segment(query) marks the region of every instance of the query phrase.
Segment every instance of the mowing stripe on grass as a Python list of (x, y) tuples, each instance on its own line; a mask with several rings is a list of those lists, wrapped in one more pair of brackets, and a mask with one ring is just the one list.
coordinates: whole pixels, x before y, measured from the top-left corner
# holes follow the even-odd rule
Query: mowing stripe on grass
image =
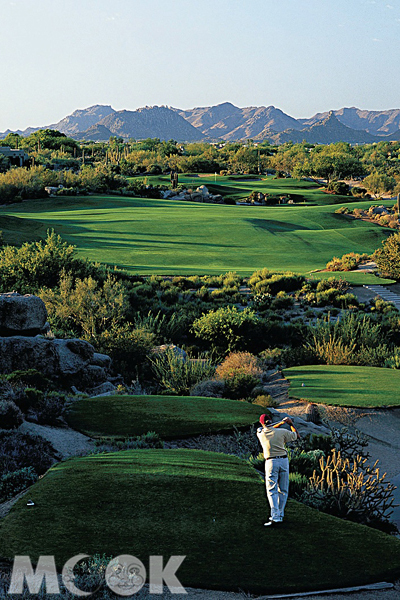
[[(285, 593), (336, 587), (338, 582), (344, 587), (400, 577), (400, 542), (392, 537), (372, 529), (329, 516), (290, 500), (282, 527), (270, 530), (262, 526), (268, 515), (264, 486), (258, 474), (242, 460), (232, 456), (193, 450), (135, 450), (71, 459), (54, 467), (19, 500), (5, 519), (0, 522), (0, 555), (6, 557), (22, 554), (29, 554), (34, 562), (40, 554), (54, 555), (58, 565), (78, 553), (107, 555), (131, 554), (142, 560), (147, 567), (149, 555), (163, 555), (165, 562), (170, 555), (186, 555), (177, 575), (184, 586), (236, 591), (240, 589), (259, 594), (280, 592)], [(25, 506), (28, 496), (36, 503), (34, 507)]]
[(400, 406), (400, 371), (392, 369), (372, 367), (335, 365), (311, 365), (290, 368), (283, 371), (284, 375), (290, 382), (289, 392), (290, 396), (313, 402), (346, 407), (391, 407)]
[(75, 401), (65, 416), (70, 426), (92, 437), (124, 438), (143, 434), (149, 431), (157, 432), (163, 440), (228, 430), (249, 425), (258, 421), (259, 417), (264, 412), (261, 407), (235, 400), (198, 397), (164, 396), (125, 396), (120, 395), (84, 399)]

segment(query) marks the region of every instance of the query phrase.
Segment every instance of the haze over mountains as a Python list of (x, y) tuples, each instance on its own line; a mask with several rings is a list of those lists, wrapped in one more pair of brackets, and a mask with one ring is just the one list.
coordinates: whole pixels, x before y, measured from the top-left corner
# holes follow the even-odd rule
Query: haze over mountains
[[(308, 119), (295, 119), (274, 106), (251, 107), (239, 108), (228, 102), (209, 107), (198, 107), (187, 110), (163, 106), (143, 107), (133, 111), (127, 110), (115, 111), (111, 106), (99, 105), (77, 110), (57, 123), (45, 127), (58, 130), (78, 140), (106, 141), (111, 136), (119, 136), (125, 139), (159, 138), (163, 140), (174, 139), (178, 141), (230, 141), (252, 139), (257, 141), (266, 140), (278, 144), (290, 141), (327, 144), (342, 141), (357, 144), (400, 140), (400, 109), (380, 111), (369, 111), (352, 107), (317, 114)], [(22, 135), (27, 135), (40, 128), (29, 128), (23, 131), (16, 131)], [(0, 139), (5, 137), (11, 130), (0, 134)]]

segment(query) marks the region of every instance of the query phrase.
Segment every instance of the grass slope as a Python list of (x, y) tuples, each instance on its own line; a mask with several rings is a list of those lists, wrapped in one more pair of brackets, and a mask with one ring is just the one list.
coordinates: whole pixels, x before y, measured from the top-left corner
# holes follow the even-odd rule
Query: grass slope
[(92, 437), (106, 437), (123, 438), (142, 434), (154, 430), (164, 439), (182, 437), (231, 429), (256, 423), (263, 411), (261, 407), (234, 400), (197, 397), (157, 396), (123, 396), (119, 395), (82, 399), (73, 403), (66, 416), (69, 426), (83, 432)]
[(322, 403), (330, 405), (350, 407), (367, 407), (400, 406), (400, 371), (383, 368), (356, 366), (332, 365), (311, 365), (285, 369), (283, 373), (290, 382), (289, 392), (290, 396), (318, 403)]
[[(20, 499), (0, 525), (0, 556), (11, 557), (17, 554), (29, 554), (34, 562), (40, 554), (54, 555), (58, 565), (78, 553), (116, 555), (131, 554), (142, 560), (147, 567), (149, 555), (163, 555), (166, 562), (171, 555), (185, 555), (186, 559), (176, 574), (183, 585), (213, 589), (244, 590), (256, 593), (293, 592), (314, 589), (323, 589), (393, 579), (400, 574), (400, 542), (386, 534), (325, 515), (289, 499), (286, 519), (281, 528), (270, 530), (262, 526), (268, 512), (264, 486), (258, 475), (243, 461), (235, 457), (215, 453), (189, 450), (140, 450), (96, 455), (68, 460), (55, 466)], [(26, 507), (27, 497), (35, 501), (35, 508)]]
[[(263, 267), (305, 273), (325, 267), (326, 261), (351, 251), (371, 253), (391, 231), (373, 224), (357, 220), (350, 221), (334, 213), (335, 206), (310, 206), (250, 207), (211, 205), (177, 201), (99, 196), (73, 198), (69, 197), (30, 201), (20, 205), (0, 209), (0, 218), (11, 217), (19, 219), (13, 223), (20, 236), (21, 226), (27, 239), (30, 227), (33, 238), (45, 233), (46, 229), (53, 228), (69, 242), (76, 245), (80, 254), (92, 260), (118, 266), (131, 272), (167, 274), (195, 274), (220, 273), (229, 270), (245, 275)], [(374, 276), (365, 274), (358, 283), (379, 282)], [(14, 242), (9, 228), (6, 241)], [(357, 203), (361, 207), (370, 203)]]

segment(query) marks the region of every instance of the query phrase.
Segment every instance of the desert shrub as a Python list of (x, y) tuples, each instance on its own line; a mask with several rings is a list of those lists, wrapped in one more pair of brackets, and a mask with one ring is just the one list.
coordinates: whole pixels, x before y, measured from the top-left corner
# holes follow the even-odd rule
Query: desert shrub
[(62, 414), (65, 406), (66, 396), (61, 393), (52, 391), (45, 394), (37, 399), (32, 409), (37, 418), (38, 423), (52, 425), (56, 424), (58, 419)]
[(377, 467), (378, 460), (372, 467), (367, 464), (367, 459), (357, 455), (352, 459), (345, 458), (334, 449), (327, 458), (321, 457), (319, 463), (319, 471), (315, 471), (309, 482), (308, 488), (301, 496), (301, 502), (335, 516), (378, 528), (390, 529), (389, 517), (392, 511), (394, 501), (393, 492), (395, 488), (392, 484), (385, 481), (386, 474), (381, 476)]
[[(351, 253), (345, 254), (341, 258), (335, 257), (330, 261), (326, 264), (326, 270), (331, 271), (350, 271), (354, 269), (362, 262), (369, 259), (370, 257), (367, 253), (360, 254), (352, 252)], [(355, 209), (354, 212), (355, 214), (357, 209)]]
[(266, 349), (259, 353), (259, 357), (261, 364), (264, 369), (270, 369), (275, 367), (281, 364), (282, 360), (282, 352), (283, 352), (281, 348), (269, 348), (271, 349)]
[(265, 268), (254, 272), (250, 277), (248, 283), (251, 288), (257, 293), (266, 293), (275, 295), (279, 292), (292, 292), (300, 289), (305, 282), (305, 277), (291, 272), (272, 272)]
[(324, 456), (324, 452), (320, 449), (305, 451), (298, 448), (292, 449), (288, 448), (288, 453), (291, 471), (299, 473), (308, 478), (312, 476), (314, 472), (319, 466), (320, 459)]
[(225, 386), (225, 397), (232, 399), (243, 399), (247, 398), (251, 395), (251, 391), (258, 382), (259, 380), (258, 378), (250, 374), (237, 372), (228, 378), (224, 380)]
[(336, 215), (337, 214), (349, 214), (351, 212), (347, 206), (342, 206), (334, 211)]
[(373, 259), (376, 262), (380, 272), (384, 276), (399, 280), (400, 278), (400, 233), (396, 233), (389, 236), (382, 242), (382, 247), (376, 250), (373, 255)]
[(351, 189), (351, 194), (356, 197), (365, 197), (369, 194), (367, 194), (367, 190), (365, 188), (356, 186), (353, 186)]
[(21, 411), (18, 407), (13, 401), (0, 399), (0, 427), (3, 429), (14, 429), (18, 427), (23, 421), (23, 416)]
[(265, 460), (262, 452), (261, 452), (256, 456), (251, 455), (247, 460), (248, 464), (253, 467), (257, 470), (263, 472), (264, 470)]
[(40, 437), (15, 431), (4, 431), (0, 430), (0, 476), (8, 472), (16, 471), (24, 467), (32, 467), (38, 475), (42, 474), (49, 469), (56, 459), (55, 451), (51, 444), (46, 440)]
[(384, 367), (389, 368), (396, 369), (400, 369), (400, 348), (395, 348), (393, 352), (386, 359), (384, 363)]
[(235, 306), (228, 306), (205, 313), (193, 322), (192, 331), (200, 340), (208, 342), (220, 352), (227, 353), (239, 348), (245, 341), (248, 334), (258, 323), (258, 318), (252, 310), (247, 308), (240, 312)]
[(84, 277), (97, 272), (97, 267), (74, 256), (75, 248), (65, 242), (53, 231), (48, 231), (46, 241), (26, 242), (21, 247), (11, 246), (0, 247), (0, 291), (5, 292), (15, 290), (21, 293), (36, 293), (39, 288), (44, 286), (51, 288), (57, 286), (62, 270), (78, 277)]
[(37, 475), (35, 471), (32, 467), (24, 467), (16, 471), (6, 473), (0, 477), (0, 501), (4, 501), (16, 495), (34, 483), (37, 479)]
[(339, 290), (340, 292), (344, 293), (348, 290), (349, 286), (348, 282), (342, 278), (332, 277), (328, 277), (330, 278), (320, 280), (317, 285), (316, 290), (318, 292), (333, 289)]
[(38, 294), (46, 304), (50, 324), (53, 330), (62, 332), (66, 331), (69, 335), (72, 330), (80, 337), (92, 343), (98, 335), (107, 330), (120, 324), (124, 319), (128, 306), (127, 292), (125, 286), (113, 276), (108, 275), (104, 282), (99, 282), (91, 276), (80, 279), (76, 279), (71, 275), (63, 273), (60, 278), (59, 285), (56, 289), (42, 288)]
[(279, 403), (273, 398), (268, 394), (261, 394), (256, 396), (252, 403), (253, 404), (258, 405), (263, 407), (276, 408), (279, 406)]
[(96, 335), (94, 344), (98, 352), (107, 354), (113, 359), (113, 368), (127, 379), (136, 379), (138, 374), (142, 374), (145, 369), (147, 359), (150, 355), (155, 343), (155, 335), (148, 331), (141, 329), (134, 329), (128, 324), (115, 326)]
[(153, 432), (147, 432), (147, 433), (120, 441), (113, 442), (113, 445), (120, 450), (137, 449), (162, 449), (164, 445), (160, 437), (157, 433)]
[(360, 316), (353, 314), (346, 314), (342, 319), (338, 319), (333, 325), (329, 318), (319, 319), (315, 325), (309, 327), (308, 342), (306, 346), (316, 357), (318, 361), (328, 364), (356, 364), (369, 366), (373, 362), (375, 366), (380, 362), (381, 366), (389, 355), (381, 343), (383, 335), (381, 325), (372, 321), (367, 315)]
[(293, 306), (294, 302), (294, 298), (290, 296), (285, 292), (281, 291), (282, 292), (278, 292), (276, 296), (271, 303), (271, 310), (287, 309)]
[(156, 342), (165, 343), (178, 338), (183, 332), (187, 324), (187, 318), (185, 314), (181, 312), (173, 312), (171, 316), (168, 316), (160, 311), (156, 313), (150, 310), (145, 316), (138, 311), (132, 321), (134, 328), (144, 330), (154, 334)]
[(190, 391), (190, 395), (192, 396), (209, 397), (220, 398), (224, 397), (225, 387), (225, 383), (221, 380), (212, 379), (199, 382), (199, 383), (192, 387)]
[(1, 376), (13, 386), (32, 387), (43, 391), (54, 388), (54, 386), (51, 381), (40, 372), (35, 369), (30, 369), (25, 371), (21, 370), (18, 370), (6, 375)]
[(338, 195), (349, 195), (350, 191), (350, 188), (348, 184), (347, 184), (343, 181), (330, 181), (327, 187), (327, 190), (332, 192)]
[(252, 301), (252, 305), (256, 310), (260, 311), (264, 311), (270, 308), (273, 298), (272, 294), (266, 293), (257, 293), (253, 295)]
[(281, 360), (281, 365), (287, 368), (294, 366), (306, 365), (311, 364), (318, 364), (319, 358), (312, 347), (310, 343), (310, 345), (297, 347), (287, 347), (282, 349)]
[(308, 478), (300, 473), (296, 472), (289, 472), (289, 496), (295, 499), (299, 499), (304, 491), (307, 487), (308, 483)]
[(332, 448), (335, 447), (335, 442), (332, 435), (317, 434), (311, 433), (302, 437), (298, 442), (297, 447), (305, 452), (316, 450), (322, 450), (325, 455), (329, 454)]
[(190, 359), (189, 357), (185, 359), (175, 354), (172, 349), (167, 349), (163, 352), (155, 355), (151, 360), (152, 370), (156, 381), (163, 392), (175, 395), (189, 395), (192, 388), (201, 381), (212, 378), (215, 372), (215, 368), (209, 359)]
[(216, 372), (217, 377), (221, 379), (226, 380), (237, 373), (250, 374), (254, 376), (259, 380), (262, 374), (262, 370), (259, 364), (258, 358), (248, 352), (232, 352), (225, 358), (221, 364), (217, 367)]

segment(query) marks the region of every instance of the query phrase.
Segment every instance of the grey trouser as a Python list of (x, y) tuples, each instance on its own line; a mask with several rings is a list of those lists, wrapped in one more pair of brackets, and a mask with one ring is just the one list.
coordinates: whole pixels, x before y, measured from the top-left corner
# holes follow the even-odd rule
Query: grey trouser
[(282, 521), (284, 516), (284, 511), (288, 496), (289, 484), (289, 461), (287, 457), (285, 458), (271, 458), (265, 460), (265, 479), (267, 495), (271, 510), (271, 517), (273, 521)]

